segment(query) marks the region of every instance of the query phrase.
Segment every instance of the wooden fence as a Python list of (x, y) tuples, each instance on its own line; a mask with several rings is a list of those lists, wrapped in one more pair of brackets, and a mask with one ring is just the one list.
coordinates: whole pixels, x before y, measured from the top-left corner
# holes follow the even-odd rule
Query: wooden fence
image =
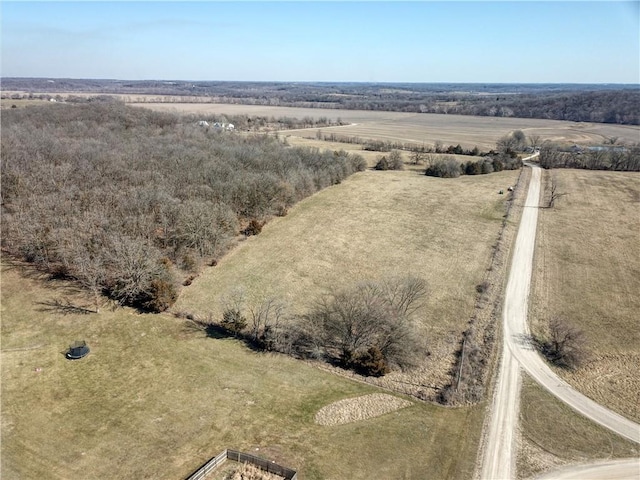
[(266, 460), (256, 456), (236, 451), (227, 449), (211, 459), (185, 480), (202, 480), (212, 471), (228, 459), (241, 463), (250, 463), (268, 472), (282, 477), (286, 480), (297, 480), (297, 472), (291, 469), (279, 465), (271, 461)]

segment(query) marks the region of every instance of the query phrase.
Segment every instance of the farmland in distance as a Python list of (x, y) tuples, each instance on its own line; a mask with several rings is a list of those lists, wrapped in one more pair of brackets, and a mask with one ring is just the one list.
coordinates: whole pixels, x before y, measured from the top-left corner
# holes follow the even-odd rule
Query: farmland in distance
[[(315, 117), (325, 117), (335, 120), (339, 118), (348, 125), (323, 129), (323, 133), (334, 133), (341, 136), (406, 143), (432, 145), (439, 141), (445, 145), (460, 145), (465, 148), (477, 147), (486, 151), (495, 148), (497, 139), (515, 130), (521, 130), (527, 135), (539, 135), (542, 139), (571, 144), (601, 143), (614, 136), (621, 142), (637, 142), (640, 135), (640, 126), (631, 126), (550, 120), (492, 117), (478, 117), (455, 115), (330, 109), (196, 103), (146, 103), (131, 104), (162, 111), (173, 111), (203, 116), (216, 114), (239, 115), (249, 115), (302, 118), (306, 116)], [(314, 138), (317, 131), (313, 129), (283, 131), (282, 134)]]

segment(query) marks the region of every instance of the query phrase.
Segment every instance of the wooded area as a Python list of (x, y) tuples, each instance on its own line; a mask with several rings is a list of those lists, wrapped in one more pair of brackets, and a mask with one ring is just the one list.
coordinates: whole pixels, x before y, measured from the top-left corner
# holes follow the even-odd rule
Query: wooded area
[(581, 148), (580, 147), (562, 148), (552, 143), (544, 143), (540, 151), (539, 163), (544, 168), (572, 168), (594, 170), (633, 171), (640, 171), (640, 144), (620, 146), (601, 146)]
[(190, 273), (195, 273), (204, 262), (213, 263), (233, 244), (240, 232), (257, 233), (264, 220), (273, 215), (285, 215), (291, 205), (318, 190), (337, 183), (367, 165), (362, 158), (342, 152), (322, 152), (317, 149), (286, 147), (275, 138), (262, 135), (241, 135), (226, 131), (203, 128), (190, 118), (125, 106), (117, 103), (95, 103), (87, 105), (56, 104), (4, 111), (1, 135), (3, 250), (37, 265), (50, 274), (74, 279), (95, 294), (97, 310), (101, 294), (106, 294), (123, 304), (133, 305), (152, 311), (163, 311), (175, 301), (178, 283)]

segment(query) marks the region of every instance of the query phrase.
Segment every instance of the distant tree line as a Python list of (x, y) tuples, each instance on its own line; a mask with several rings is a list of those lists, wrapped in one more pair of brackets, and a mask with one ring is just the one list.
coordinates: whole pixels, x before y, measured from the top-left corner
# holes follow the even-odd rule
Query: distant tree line
[(393, 150), (402, 150), (424, 154), (433, 153), (437, 153), (476, 156), (482, 156), (490, 153), (481, 151), (475, 146), (470, 149), (463, 148), (460, 144), (444, 146), (441, 141), (436, 141), (434, 145), (409, 142), (402, 142), (362, 138), (355, 136), (339, 135), (334, 133), (324, 134), (320, 129), (316, 133), (316, 139), (326, 141), (362, 145), (362, 150), (369, 151), (390, 152)]
[(367, 167), (363, 158), (342, 152), (327, 152), (316, 149), (286, 147), (275, 138), (264, 135), (242, 135), (203, 129), (188, 118), (108, 102), (78, 105), (56, 104), (3, 111), (1, 138), (1, 159), (2, 247), (4, 251), (33, 263), (50, 274), (74, 279), (95, 294), (97, 308), (99, 296), (105, 294), (122, 303), (154, 311), (164, 310), (175, 301), (179, 280), (205, 263), (215, 262), (233, 243), (242, 230), (256, 234), (269, 216), (284, 215), (292, 204), (322, 188), (339, 183), (353, 173)]
[(544, 168), (571, 168), (595, 170), (630, 171), (640, 171), (640, 144), (620, 146), (613, 145), (586, 147), (574, 147), (568, 148), (559, 146), (552, 143), (545, 143), (540, 150), (539, 163)]
[[(341, 126), (345, 124), (340, 118), (333, 120), (325, 116), (314, 118), (310, 116), (299, 118), (285, 116), (281, 117), (237, 114), (237, 115), (214, 114), (196, 115), (184, 115), (185, 120), (190, 119), (195, 122), (203, 120), (211, 124), (220, 123), (233, 124), (235, 128), (244, 131), (263, 131), (320, 127)], [(62, 95), (21, 93), (14, 93), (5, 97), (14, 100), (42, 100), (78, 104), (101, 103), (124, 103), (115, 96), (103, 95), (90, 96), (68, 95), (63, 97)]]
[(161, 95), (177, 95), (189, 98), (199, 97), (211, 102), (222, 103), (344, 109), (372, 110), (549, 119), (639, 125), (640, 121), (640, 89), (638, 85), (516, 84), (401, 84), (332, 83), (236, 82), (132, 81), (98, 80), (2, 78), (3, 89), (24, 91), (106, 93), (128, 95), (142, 94)]

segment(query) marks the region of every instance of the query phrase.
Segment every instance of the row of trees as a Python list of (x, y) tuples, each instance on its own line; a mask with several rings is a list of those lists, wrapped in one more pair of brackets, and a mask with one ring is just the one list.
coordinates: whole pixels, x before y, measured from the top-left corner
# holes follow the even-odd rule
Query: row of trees
[(417, 155), (417, 158), (421, 159), (426, 155), (431, 153), (444, 154), (452, 154), (474, 156), (484, 156), (491, 152), (481, 152), (477, 146), (469, 149), (464, 149), (460, 144), (444, 146), (441, 141), (436, 141), (434, 145), (405, 142), (378, 140), (367, 139), (355, 136), (339, 135), (334, 133), (324, 134), (320, 129), (316, 133), (316, 139), (332, 142), (336, 142), (362, 145), (363, 150), (369, 151), (390, 152), (394, 150), (400, 150), (409, 151)]
[(248, 305), (242, 289), (232, 290), (221, 298), (222, 318), (217, 324), (229, 333), (245, 339), (257, 348), (278, 351), (299, 357), (322, 359), (368, 376), (382, 376), (394, 368), (406, 369), (414, 366), (427, 354), (426, 343), (413, 317), (414, 313), (422, 307), (427, 295), (427, 285), (422, 279), (411, 276), (364, 282), (349, 288), (331, 292), (319, 298), (306, 314), (292, 317), (287, 315), (285, 305), (277, 299), (268, 299), (255, 305)]
[(476, 161), (462, 162), (454, 158), (442, 156), (436, 157), (433, 161), (429, 163), (425, 170), (425, 175), (446, 178), (456, 178), (462, 175), (472, 175), (487, 174), (507, 170), (514, 170), (522, 167), (522, 160), (503, 154), (499, 154), (491, 157), (484, 157)]
[(276, 139), (265, 136), (243, 136), (226, 132), (206, 131), (188, 118), (110, 103), (84, 105), (55, 104), (4, 111), (1, 139), (2, 248), (33, 263), (51, 274), (73, 278), (94, 292), (97, 301), (103, 292), (122, 303), (157, 311), (165, 309), (175, 300), (179, 279), (197, 270), (202, 263), (214, 261), (232, 245), (240, 231), (273, 215), (284, 215), (292, 204), (320, 189), (339, 183), (349, 175), (366, 167), (365, 159), (342, 152), (322, 152), (316, 149), (285, 147)]
[(539, 163), (544, 168), (572, 168), (596, 170), (631, 171), (640, 171), (640, 144), (621, 146), (603, 146), (587, 148), (574, 148), (567, 150), (551, 143), (545, 143), (540, 150)]

